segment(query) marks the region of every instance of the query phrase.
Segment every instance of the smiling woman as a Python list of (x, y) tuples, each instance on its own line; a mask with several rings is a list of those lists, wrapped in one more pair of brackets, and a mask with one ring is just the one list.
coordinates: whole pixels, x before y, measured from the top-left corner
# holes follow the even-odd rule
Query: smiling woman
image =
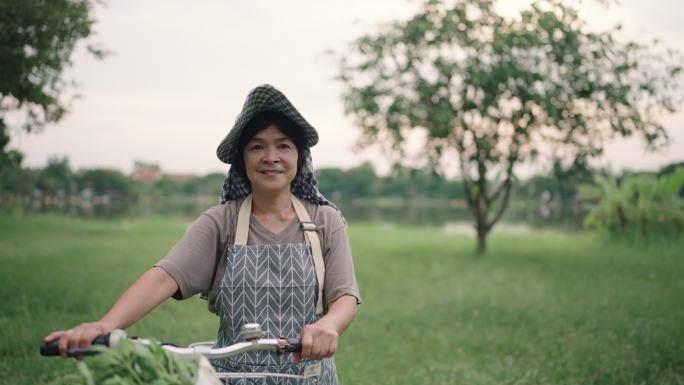
[[(299, 113), (281, 92), (269, 85), (263, 85), (251, 91), (234, 126), (217, 149), (218, 158), (232, 166), (225, 180), (220, 209), (204, 213), (215, 218), (208, 226), (216, 230), (216, 223), (235, 231), (225, 235), (228, 246), (217, 247), (225, 256), (218, 260), (216, 269), (212, 271), (210, 262), (204, 264), (204, 277), (211, 278), (212, 282), (202, 282), (197, 288), (202, 291), (208, 290), (209, 307), (222, 318), (217, 345), (227, 345), (237, 342), (240, 327), (245, 323), (260, 322), (275, 336), (300, 334), (303, 348), (292, 364), (282, 357), (248, 354), (237, 360), (226, 360), (214, 363), (219, 370), (242, 372), (274, 371), (298, 375), (313, 370), (320, 371), (319, 384), (337, 384), (337, 374), (332, 355), (336, 352), (339, 336), (353, 320), (360, 297), (356, 282), (344, 220), (337, 209), (318, 192), (309, 150), (318, 140), (317, 132)], [(183, 271), (195, 269), (196, 262), (173, 252), (158, 265), (182, 282)], [(179, 282), (180, 297), (193, 291)]]
[[(318, 135), (281, 92), (269, 85), (262, 85), (251, 91), (233, 127), (217, 149), (219, 159), (232, 165), (224, 183), (221, 204), (208, 209), (192, 224), (183, 237), (166, 256), (129, 288), (114, 306), (101, 320), (50, 334), (45, 341), (60, 339), (60, 350), (64, 353), (67, 348), (88, 346), (96, 335), (131, 325), (168, 298), (185, 299), (202, 292), (208, 300), (209, 309), (221, 318), (216, 345), (222, 347), (241, 341), (240, 329), (245, 324), (258, 323), (264, 326), (268, 338), (300, 336), (303, 350), (292, 359), (272, 353), (250, 352), (234, 358), (212, 362), (218, 371), (248, 373), (274, 373), (297, 376), (317, 374), (315, 379), (278, 378), (278, 384), (338, 384), (337, 373), (333, 356), (337, 349), (339, 337), (353, 321), (360, 298), (344, 219), (335, 206), (319, 193), (311, 164), (310, 147), (318, 142)], [(231, 384), (247, 384), (243, 378), (229, 380)]]

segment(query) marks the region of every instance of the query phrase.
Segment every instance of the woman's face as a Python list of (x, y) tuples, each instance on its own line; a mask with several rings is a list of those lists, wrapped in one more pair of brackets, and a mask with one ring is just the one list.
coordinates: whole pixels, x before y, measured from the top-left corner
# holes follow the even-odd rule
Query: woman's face
[(275, 125), (271, 123), (269, 127), (258, 132), (252, 139), (248, 141), (244, 149), (245, 170), (253, 190), (289, 190), (297, 171), (298, 152), (295, 143), (288, 137)]

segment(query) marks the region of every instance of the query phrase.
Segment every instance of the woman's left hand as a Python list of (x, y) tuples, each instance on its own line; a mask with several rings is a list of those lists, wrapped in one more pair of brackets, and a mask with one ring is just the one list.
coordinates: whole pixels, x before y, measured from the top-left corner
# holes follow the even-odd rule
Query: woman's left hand
[(293, 355), (293, 363), (299, 363), (304, 359), (318, 360), (326, 357), (330, 357), (336, 352), (339, 335), (337, 331), (332, 327), (325, 324), (322, 319), (317, 322), (312, 324), (305, 325), (301, 332), (300, 339), (302, 346), (302, 352)]
[(302, 344), (302, 352), (293, 355), (293, 363), (299, 363), (304, 359), (309, 359), (316, 360), (332, 356), (336, 352), (339, 337), (347, 328), (355, 316), (356, 312), (356, 297), (349, 295), (343, 295), (330, 304), (326, 315), (321, 318), (316, 322), (312, 324), (305, 325), (300, 334), (300, 340)]

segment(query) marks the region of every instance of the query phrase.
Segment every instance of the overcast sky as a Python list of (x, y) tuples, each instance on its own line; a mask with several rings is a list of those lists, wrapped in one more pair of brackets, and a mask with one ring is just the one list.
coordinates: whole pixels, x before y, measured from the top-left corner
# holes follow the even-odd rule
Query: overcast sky
[[(63, 121), (39, 134), (15, 135), (12, 144), (25, 153), (25, 165), (42, 168), (50, 156), (68, 156), (73, 168), (109, 167), (131, 172), (134, 160), (158, 163), (166, 173), (192, 173), (223, 172), (228, 168), (215, 157), (215, 148), (232, 125), (249, 90), (262, 83), (270, 83), (282, 90), (300, 111), (319, 130), (321, 141), (312, 151), (316, 167), (334, 166), (348, 168), (369, 159), (381, 172), (388, 164), (378, 151), (355, 152), (352, 146), (360, 133), (343, 113), (340, 85), (334, 81), (337, 64), (323, 52), (343, 49), (352, 39), (375, 29), (379, 23), (410, 16), (418, 4), (401, 0), (232, 1), (118, 0), (97, 7), (96, 40), (114, 53), (100, 62), (81, 51), (77, 52), (69, 76), (78, 81), (80, 98), (73, 103), (70, 113)], [(668, 46), (684, 52), (683, 29), (677, 0), (642, 1), (626, 0), (609, 9), (585, 3), (582, 14), (595, 26), (602, 27), (621, 21), (628, 37), (659, 37)], [(653, 169), (670, 162), (684, 160), (684, 113), (662, 118), (673, 139), (671, 146), (661, 154), (647, 154), (638, 140), (623, 141), (610, 145), (600, 163), (614, 168)], [(500, 1), (500, 11), (512, 15), (529, 0)]]

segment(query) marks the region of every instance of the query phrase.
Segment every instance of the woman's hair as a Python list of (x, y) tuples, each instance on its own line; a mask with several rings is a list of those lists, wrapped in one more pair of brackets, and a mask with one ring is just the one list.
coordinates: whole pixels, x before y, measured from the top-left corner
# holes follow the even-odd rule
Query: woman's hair
[(304, 159), (301, 155), (305, 147), (305, 141), (303, 136), (302, 129), (286, 116), (276, 111), (263, 111), (250, 120), (243, 130), (238, 141), (237, 151), (235, 153), (235, 159), (233, 159), (232, 166), (236, 171), (245, 181), (249, 182), (246, 173), (244, 159), (244, 150), (246, 145), (256, 134), (274, 124), (283, 134), (293, 141), (298, 151), (297, 172), (298, 175), (304, 163)]

